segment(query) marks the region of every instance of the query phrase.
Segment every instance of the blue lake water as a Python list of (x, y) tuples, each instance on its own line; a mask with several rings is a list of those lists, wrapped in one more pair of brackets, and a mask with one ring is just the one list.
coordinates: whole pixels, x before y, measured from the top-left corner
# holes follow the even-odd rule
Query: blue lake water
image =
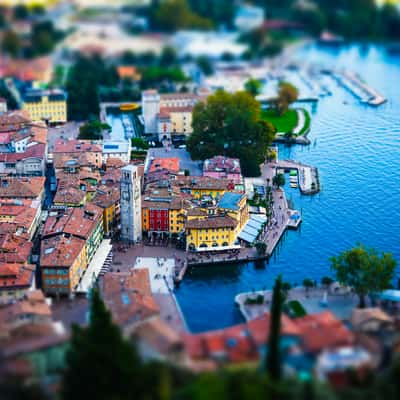
[(234, 305), (234, 297), (238, 292), (272, 287), (275, 277), (282, 273), (285, 281), (301, 284), (304, 278), (318, 279), (330, 273), (330, 257), (360, 242), (383, 251), (392, 252), (400, 264), (400, 157), (400, 56), (390, 56), (381, 48), (355, 46), (337, 49), (325, 49), (311, 46), (296, 53), (298, 59), (321, 63), (326, 66), (343, 66), (358, 72), (369, 84), (387, 97), (389, 102), (377, 108), (360, 104), (352, 95), (331, 81), (333, 96), (322, 98), (312, 112), (311, 146), (280, 147), (280, 159), (290, 158), (319, 167), (322, 186), (321, 193), (311, 197), (303, 196), (293, 189), (286, 188), (288, 197), (296, 208), (302, 211), (303, 221), (300, 231), (288, 231), (265, 269), (256, 269), (253, 263), (195, 268), (188, 271), (176, 295), (190, 330), (195, 332), (224, 327), (241, 321), (241, 317)]

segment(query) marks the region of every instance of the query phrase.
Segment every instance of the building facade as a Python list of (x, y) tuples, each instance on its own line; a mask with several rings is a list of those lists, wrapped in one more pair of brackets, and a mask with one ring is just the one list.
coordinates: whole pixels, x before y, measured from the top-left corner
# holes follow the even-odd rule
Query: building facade
[(67, 120), (67, 94), (61, 90), (42, 90), (34, 89), (28, 91), (22, 95), (22, 109), (28, 111), (33, 122), (34, 121), (47, 121), (50, 123), (65, 123)]
[(128, 165), (121, 169), (122, 174), (120, 186), (121, 190), (120, 202), (121, 222), (121, 239), (131, 242), (136, 242), (142, 240), (142, 227), (141, 204), (141, 179), (139, 175), (138, 167), (133, 165)]

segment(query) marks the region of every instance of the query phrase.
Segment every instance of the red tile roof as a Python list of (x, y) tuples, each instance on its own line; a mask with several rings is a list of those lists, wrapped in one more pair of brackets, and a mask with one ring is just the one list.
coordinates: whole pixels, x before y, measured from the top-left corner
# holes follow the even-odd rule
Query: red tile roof
[(101, 146), (89, 140), (66, 140), (60, 139), (55, 142), (54, 149), (53, 153), (76, 153), (93, 152), (102, 153), (102, 149)]
[(21, 288), (29, 288), (32, 284), (34, 278), (34, 274), (35, 268), (33, 265), (25, 265), (14, 263), (0, 263), (0, 290), (7, 290)]
[(143, 321), (159, 314), (159, 308), (152, 295), (150, 286), (149, 271), (146, 269), (132, 269), (128, 272), (120, 273), (108, 273), (105, 275), (101, 285), (101, 292), (105, 303), (112, 313), (113, 319), (116, 323), (122, 326)]
[(36, 199), (44, 192), (45, 177), (39, 176), (41, 177), (2, 177), (0, 180), (0, 199), (3, 198), (23, 199), (25, 198)]
[(320, 351), (326, 349), (342, 346), (352, 345), (354, 341), (354, 334), (339, 320), (329, 311), (326, 311), (321, 313), (309, 315), (293, 320), (299, 331), (306, 351), (315, 353)]
[(153, 159), (150, 166), (149, 173), (152, 173), (159, 170), (165, 170), (169, 171), (173, 173), (178, 173), (179, 171), (179, 158), (157, 158)]

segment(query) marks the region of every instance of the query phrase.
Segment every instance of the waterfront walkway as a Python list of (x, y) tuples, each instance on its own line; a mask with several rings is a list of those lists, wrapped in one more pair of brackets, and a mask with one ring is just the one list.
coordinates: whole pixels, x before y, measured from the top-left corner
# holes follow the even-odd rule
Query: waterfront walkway
[[(291, 301), (296, 300), (300, 302), (308, 314), (316, 314), (327, 310), (332, 312), (339, 320), (349, 320), (353, 309), (357, 307), (359, 301), (357, 296), (353, 293), (349, 291), (340, 293), (336, 293), (324, 287), (318, 287), (309, 289), (299, 286), (288, 291), (287, 301)], [(270, 310), (272, 299), (272, 290), (263, 290), (259, 291), (240, 293), (235, 297), (235, 301), (246, 321), (254, 319), (262, 315)], [(250, 298), (255, 300), (258, 295), (263, 296), (264, 300), (262, 304), (246, 304), (246, 299)]]
[[(264, 168), (288, 170), (296, 170), (298, 173), (298, 183), (302, 194), (314, 194), (320, 192), (320, 185), (318, 169), (314, 167), (296, 161), (290, 160), (279, 160), (267, 164)], [(272, 181), (273, 174), (269, 173), (268, 175), (271, 183)]]

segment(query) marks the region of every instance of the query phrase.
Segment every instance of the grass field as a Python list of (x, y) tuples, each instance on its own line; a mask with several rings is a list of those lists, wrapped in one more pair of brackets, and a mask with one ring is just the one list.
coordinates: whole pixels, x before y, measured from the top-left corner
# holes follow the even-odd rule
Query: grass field
[(297, 123), (297, 112), (293, 109), (289, 109), (286, 113), (281, 116), (276, 115), (275, 110), (263, 110), (261, 115), (263, 119), (269, 122), (274, 125), (278, 133), (284, 133), (292, 131), (296, 127)]
[[(261, 115), (263, 119), (269, 122), (274, 125), (278, 133), (284, 134), (288, 132), (292, 132), (297, 125), (298, 120), (297, 113), (296, 109), (289, 109), (286, 113), (281, 116), (276, 115), (275, 110), (263, 110)], [(311, 120), (310, 116), (307, 110), (303, 110), (305, 111), (305, 123), (303, 128), (297, 136), (301, 136), (309, 129)]]

